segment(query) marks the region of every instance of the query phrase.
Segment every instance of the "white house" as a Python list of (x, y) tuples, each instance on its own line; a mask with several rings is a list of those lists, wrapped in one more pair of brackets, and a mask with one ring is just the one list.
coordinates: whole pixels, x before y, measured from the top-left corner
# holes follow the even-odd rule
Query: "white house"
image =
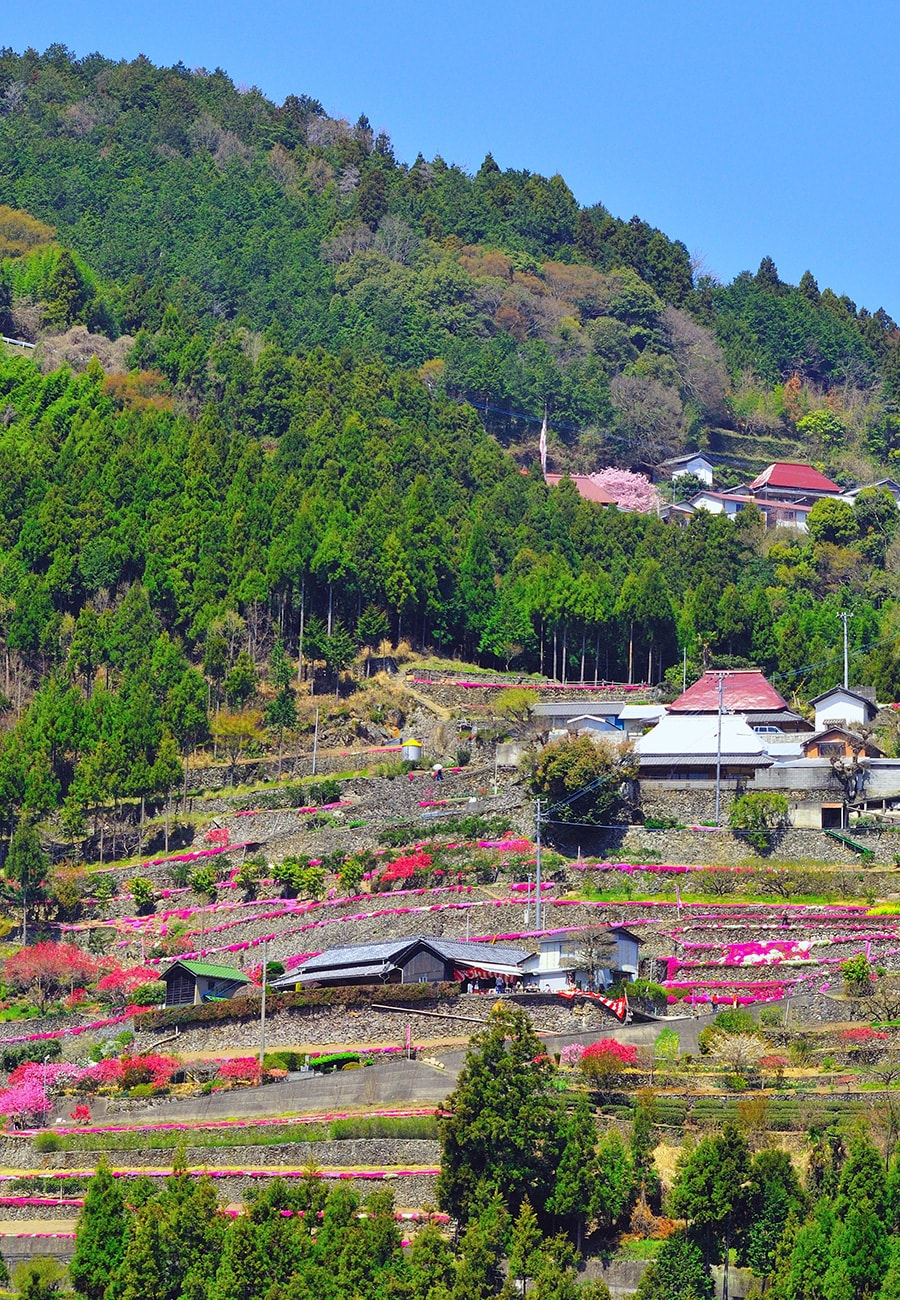
[(900, 509), (900, 483), (890, 478), (886, 478), (871, 484), (859, 485), (843, 492), (840, 499), (853, 506), (858, 496), (861, 491), (871, 489), (886, 489), (892, 496)]
[(660, 704), (629, 704), (624, 706), (619, 715), (619, 723), (624, 729), (626, 735), (630, 737), (642, 735), (659, 721), (666, 712), (665, 706)]
[(690, 498), (690, 504), (695, 510), (702, 509), (714, 514), (724, 514), (731, 518), (746, 507), (755, 505), (755, 500), (752, 496), (732, 493), (726, 493), (704, 490)]
[(676, 457), (670, 458), (663, 462), (661, 468), (669, 472), (672, 479), (677, 480), (680, 476), (692, 475), (711, 488), (714, 480), (714, 463), (701, 452), (692, 452)]
[[(553, 992), (576, 986), (585, 989), (590, 981), (590, 972), (585, 962), (586, 938), (577, 935), (548, 935), (539, 939), (539, 951), (520, 961), (525, 986)], [(632, 982), (638, 977), (641, 939), (623, 926), (614, 926), (600, 939), (608, 939), (612, 945), (607, 962), (596, 973), (596, 983), (605, 989), (621, 981)]]
[(815, 709), (815, 732), (825, 731), (831, 724), (838, 724), (850, 730), (855, 730), (872, 724), (878, 712), (877, 705), (866, 693), (841, 686), (837, 686), (816, 697), (811, 702)]

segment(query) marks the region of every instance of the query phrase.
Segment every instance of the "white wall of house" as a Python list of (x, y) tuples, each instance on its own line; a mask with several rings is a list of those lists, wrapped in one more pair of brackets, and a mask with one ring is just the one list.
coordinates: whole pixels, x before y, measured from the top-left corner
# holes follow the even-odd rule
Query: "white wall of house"
[(849, 730), (864, 725), (867, 721), (871, 710), (867, 703), (844, 691), (840, 688), (836, 688), (815, 704), (815, 725), (816, 731), (824, 730), (830, 721), (841, 719)]

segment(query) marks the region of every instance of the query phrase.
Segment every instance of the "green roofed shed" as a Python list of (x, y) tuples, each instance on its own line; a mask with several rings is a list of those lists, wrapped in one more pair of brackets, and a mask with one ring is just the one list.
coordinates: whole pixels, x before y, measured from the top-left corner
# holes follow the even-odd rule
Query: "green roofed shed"
[(166, 1006), (198, 1004), (206, 1001), (228, 999), (248, 982), (246, 976), (236, 968), (198, 961), (175, 961), (160, 977), (166, 985)]

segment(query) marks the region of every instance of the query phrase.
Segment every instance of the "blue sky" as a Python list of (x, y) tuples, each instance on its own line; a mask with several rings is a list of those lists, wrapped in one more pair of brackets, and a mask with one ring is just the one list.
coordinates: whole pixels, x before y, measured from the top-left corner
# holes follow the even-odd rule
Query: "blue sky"
[(17, 49), (62, 41), (81, 55), (97, 50), (113, 58), (146, 54), (156, 62), (223, 67), (238, 84), (255, 84), (277, 102), (291, 92), (315, 95), (330, 113), (355, 119), (362, 112), (391, 135), (398, 157), (412, 161), (418, 151), (476, 169), (489, 149), (501, 165), (564, 175), (581, 203), (602, 202), (617, 216), (639, 215), (687, 244), (723, 281), (771, 254), (783, 278), (796, 282), (807, 267), (826, 285), (873, 309), (881, 305), (900, 320), (900, 256), (896, 229), (900, 80), (896, 77), (900, 6), (878, 0), (848, 3), (757, 0), (648, 0), (545, 3), (459, 0), (454, 5), (396, 0), (311, 4), (306, 1), (156, 0), (151, 6), (35, 0), (30, 6), (6, 6), (0, 41)]

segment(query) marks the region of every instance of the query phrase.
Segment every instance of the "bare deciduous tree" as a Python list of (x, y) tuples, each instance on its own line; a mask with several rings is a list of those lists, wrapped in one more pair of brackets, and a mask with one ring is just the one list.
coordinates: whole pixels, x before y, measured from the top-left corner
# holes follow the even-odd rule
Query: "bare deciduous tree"
[(656, 380), (621, 374), (613, 378), (610, 385), (612, 399), (624, 426), (631, 434), (630, 450), (633, 457), (644, 464), (655, 464), (675, 451), (680, 444), (680, 430), (683, 407), (679, 395)]
[(399, 217), (389, 214), (380, 220), (374, 246), (393, 261), (403, 265), (408, 265), (415, 253), (419, 241), (412, 228)]

